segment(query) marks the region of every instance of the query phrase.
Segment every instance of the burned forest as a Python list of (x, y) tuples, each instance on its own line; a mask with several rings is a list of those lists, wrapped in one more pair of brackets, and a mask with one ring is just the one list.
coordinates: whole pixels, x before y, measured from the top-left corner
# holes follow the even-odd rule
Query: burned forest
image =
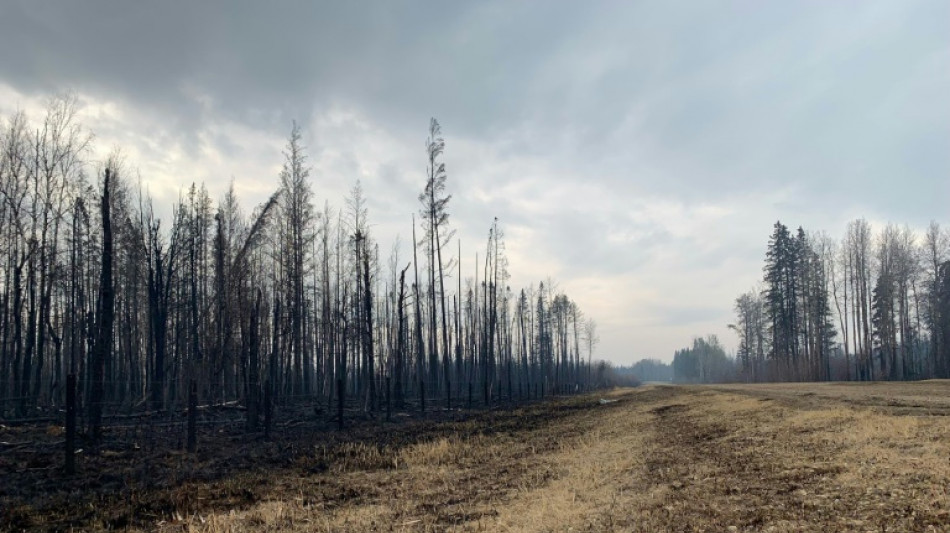
[(395, 247), (387, 257), (375, 237), (366, 192), (357, 180), (339, 208), (319, 195), (299, 125), (292, 125), (279, 174), (257, 178), (272, 185), (273, 195), (249, 212), (241, 206), (233, 187), (216, 201), (199, 182), (186, 187), (170, 210), (154, 203), (139, 174), (117, 149), (106, 161), (92, 160), (93, 135), (79, 120), (75, 95), (51, 97), (44, 117), (19, 112), (2, 118), (0, 169), (0, 423), (10, 427), (34, 425), (66, 428), (67, 472), (132, 427), (165, 446), (193, 450), (225, 428), (272, 436), (288, 423), (307, 421), (328, 430), (354, 420), (391, 418), (394, 412), (432, 413), (515, 404), (552, 395), (573, 394), (609, 384), (608, 366), (593, 361), (592, 320), (550, 280), (522, 288), (511, 288), (502, 221), (486, 221), (484, 242), (474, 250), (463, 250), (449, 221), (453, 198), (443, 155), (446, 145), (439, 123), (432, 118), (423, 154), (427, 174), (419, 176), (418, 206), (407, 206), (406, 233), (411, 235), (408, 258)]
[(0, 532), (111, 531), (172, 533), (711, 532), (950, 531), (950, 99), (950, 2), (943, 0), (836, 2), (602, 2), (481, 0), (477, 2), (145, 2), (0, 0)]

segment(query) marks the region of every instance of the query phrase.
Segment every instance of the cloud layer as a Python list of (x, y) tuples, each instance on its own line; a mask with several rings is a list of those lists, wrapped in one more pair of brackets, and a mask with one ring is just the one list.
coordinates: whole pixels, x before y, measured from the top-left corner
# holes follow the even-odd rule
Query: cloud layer
[(695, 334), (717, 333), (729, 342), (732, 300), (759, 278), (766, 239), (775, 220), (836, 233), (856, 215), (922, 226), (931, 218), (946, 218), (950, 181), (950, 6), (946, 2), (778, 3), (484, 2), (469, 4), (411, 2), (281, 3), (217, 3), (21, 2), (0, 6), (0, 112), (39, 107), (43, 95), (71, 88), (81, 96), (85, 123), (97, 134), (100, 155), (120, 145), (158, 200), (170, 201), (191, 181), (203, 181), (217, 195), (232, 181), (247, 203), (257, 203), (273, 190), (285, 137), (294, 118), (303, 124), (317, 199), (338, 205), (358, 178), (364, 185), (376, 234), (386, 243), (407, 238), (424, 177), (424, 142), (429, 116), (439, 117), (446, 135), (452, 222), (467, 252), (480, 250), (494, 216), (504, 224), (515, 285), (552, 277), (601, 325), (602, 354), (624, 364), (646, 356), (668, 359)]

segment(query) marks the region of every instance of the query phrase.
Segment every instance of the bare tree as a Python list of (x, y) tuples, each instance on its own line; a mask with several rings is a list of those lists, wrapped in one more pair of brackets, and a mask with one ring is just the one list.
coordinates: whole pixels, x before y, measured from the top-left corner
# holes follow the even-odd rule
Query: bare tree
[(583, 331), (583, 337), (588, 350), (588, 383), (593, 384), (591, 370), (593, 367), (593, 356), (595, 347), (599, 344), (600, 340), (597, 324), (593, 318), (589, 318), (584, 324)]
[(304, 281), (306, 273), (305, 268), (309, 263), (309, 251), (315, 238), (314, 225), (315, 218), (310, 185), (308, 181), (311, 168), (307, 167), (300, 127), (295, 121), (284, 154), (285, 161), (280, 176), (282, 194), (280, 202), (281, 224), (280, 242), (281, 272), (284, 277), (282, 283), (287, 310), (289, 315), (293, 369), (293, 393), (298, 394), (312, 394), (312, 365), (309, 348), (306, 343), (306, 308)]
[[(448, 387), (450, 380), (449, 348), (445, 301), (444, 278), (444, 265), (442, 255), (442, 246), (452, 238), (454, 233), (446, 230), (449, 216), (446, 207), (452, 196), (445, 192), (447, 175), (444, 162), (439, 160), (444, 151), (445, 142), (441, 135), (441, 128), (436, 118), (431, 118), (426, 148), (428, 160), (426, 185), (419, 197), (422, 206), (421, 213), (426, 231), (425, 236), (425, 248), (428, 253), (429, 270), (430, 322), (429, 340), (430, 380), (434, 385), (438, 383), (439, 350), (442, 354), (443, 385)], [(438, 329), (437, 314), (440, 309), (442, 345), (438, 347)], [(438, 289), (436, 289), (436, 274), (438, 278)]]
[(104, 396), (105, 378), (105, 369), (111, 354), (112, 346), (114, 314), (114, 294), (112, 264), (113, 254), (110, 190), (111, 169), (107, 168), (104, 174), (101, 202), (102, 237), (101, 269), (95, 333), (95, 342), (92, 354), (91, 369), (92, 382), (89, 400), (89, 421), (90, 431), (95, 441), (101, 438), (101, 426)]

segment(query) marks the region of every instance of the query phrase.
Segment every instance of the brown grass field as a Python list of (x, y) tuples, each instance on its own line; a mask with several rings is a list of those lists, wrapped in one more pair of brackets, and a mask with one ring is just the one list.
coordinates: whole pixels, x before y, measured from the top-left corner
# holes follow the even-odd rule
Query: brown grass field
[[(142, 478), (142, 461), (133, 451), (118, 451), (84, 464), (85, 480), (56, 481), (57, 472), (47, 469), (48, 480), (28, 478), (46, 489), (7, 488), (0, 503), (0, 529), (16, 530), (249, 531), (915, 531), (950, 531), (950, 385), (948, 381), (918, 383), (649, 386), (434, 421), (366, 422), (343, 433), (302, 434), (269, 442), (254, 438), (228, 438), (195, 456), (167, 451)], [(26, 475), (15, 467), (1, 465), (5, 483), (23, 483)]]

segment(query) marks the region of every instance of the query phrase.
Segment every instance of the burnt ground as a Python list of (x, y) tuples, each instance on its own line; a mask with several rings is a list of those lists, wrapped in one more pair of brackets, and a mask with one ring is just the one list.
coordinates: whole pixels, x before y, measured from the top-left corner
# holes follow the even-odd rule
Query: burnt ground
[[(140, 418), (106, 427), (102, 441), (95, 446), (83, 435), (79, 436), (76, 475), (63, 474), (64, 429), (53, 424), (0, 426), (0, 530), (117, 529), (154, 526), (157, 522), (180, 520), (195, 513), (246, 508), (268, 496), (279, 484), (276, 480), (286, 476), (317, 475), (348, 468), (372, 469), (392, 466), (384, 457), (411, 445), (451, 436), (456, 439), (499, 436), (539, 429), (586, 406), (591, 399), (566, 398), (514, 408), (502, 407), (486, 411), (431, 407), (422, 415), (417, 406), (407, 405), (410, 410), (395, 410), (387, 423), (385, 413), (367, 413), (348, 408), (346, 427), (339, 432), (336, 421), (324, 413), (313, 414), (311, 406), (284, 406), (284, 420), (273, 428), (271, 438), (265, 438), (263, 432), (246, 433), (242, 421), (226, 409), (219, 413), (203, 413), (197, 453), (184, 452), (185, 422), (164, 417)], [(311, 500), (330, 506), (362, 498), (360, 491), (329, 480), (308, 485)]]

